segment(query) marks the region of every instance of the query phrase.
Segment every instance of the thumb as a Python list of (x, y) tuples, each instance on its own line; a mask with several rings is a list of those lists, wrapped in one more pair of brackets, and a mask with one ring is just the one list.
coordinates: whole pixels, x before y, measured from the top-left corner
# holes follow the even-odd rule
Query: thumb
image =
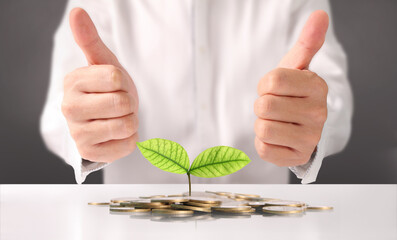
[(74, 37), (75, 42), (76, 42), (84, 53), (88, 62), (90, 65), (101, 64), (108, 64), (112, 65), (121, 66), (120, 65), (116, 57), (106, 46), (102, 41), (98, 34), (94, 24), (89, 16), (86, 11), (80, 8), (75, 8), (71, 10), (69, 17), (70, 26)]
[(295, 44), (293, 48), (286, 54), (279, 64), (279, 67), (285, 68), (302, 69), (300, 70), (307, 69), (312, 59), (324, 43), (326, 33), (328, 28), (329, 20), (328, 15), (325, 11), (321, 10), (317, 10), (310, 15), (300, 35), (298, 40)]

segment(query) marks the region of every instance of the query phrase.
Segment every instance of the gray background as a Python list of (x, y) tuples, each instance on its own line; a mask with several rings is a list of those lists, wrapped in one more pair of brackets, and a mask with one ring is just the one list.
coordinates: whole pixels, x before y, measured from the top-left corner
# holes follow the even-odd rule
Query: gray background
[[(352, 138), (344, 152), (326, 159), (320, 172), (317, 183), (397, 183), (397, 111), (396, 104), (397, 82), (397, 1), (389, 0), (372, 1), (368, 0), (332, 0), (332, 4), (336, 34), (347, 52), (349, 59), (349, 74), (355, 98), (355, 109)], [(49, 74), (53, 34), (64, 11), (65, 1), (42, 0), (38, 1), (22, 0), (0, 0), (0, 161), (0, 183), (74, 183), (73, 169), (46, 150), (39, 133), (39, 119), (46, 96)], [(88, 177), (86, 183), (102, 183), (102, 172), (97, 172)], [(298, 183), (293, 176), (290, 182)]]

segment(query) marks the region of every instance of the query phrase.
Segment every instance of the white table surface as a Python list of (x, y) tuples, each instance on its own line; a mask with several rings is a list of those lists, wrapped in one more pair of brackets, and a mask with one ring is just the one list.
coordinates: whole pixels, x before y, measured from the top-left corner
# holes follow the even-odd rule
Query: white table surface
[(212, 220), (192, 220), (184, 222), (158, 222), (147, 219), (134, 219), (126, 215), (110, 215), (107, 207), (90, 206), (86, 204), (91, 201), (109, 201), (111, 198), (161, 194), (178, 194), (187, 191), (187, 185), (162, 185), (0, 185), (0, 240), (15, 239), (173, 239), (307, 239), (356, 239), (397, 240), (397, 185), (391, 185), (214, 185), (193, 185), (191, 190), (196, 191), (211, 190), (244, 193), (255, 193), (267, 197), (304, 201), (309, 204), (328, 205), (335, 207), (332, 212), (307, 212), (303, 217), (271, 216), (254, 215), (248, 218), (223, 218)]

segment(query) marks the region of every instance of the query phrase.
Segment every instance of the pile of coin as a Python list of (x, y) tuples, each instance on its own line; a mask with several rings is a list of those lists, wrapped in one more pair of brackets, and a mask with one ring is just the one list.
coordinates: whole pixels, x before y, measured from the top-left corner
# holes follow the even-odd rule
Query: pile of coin
[(314, 206), (308, 205), (304, 202), (261, 197), (261, 196), (253, 194), (205, 191), (206, 192), (193, 192), (190, 197), (187, 193), (172, 195), (161, 195), (134, 197), (115, 198), (110, 200), (110, 202), (90, 202), (89, 205), (109, 205), (109, 211), (113, 214), (127, 214), (135, 218), (149, 218), (156, 221), (164, 220), (187, 219), (192, 219), (197, 220), (224, 217), (249, 217), (252, 215), (293, 215), (300, 216), (304, 215), (306, 211), (328, 211), (333, 210), (333, 207), (327, 206)]

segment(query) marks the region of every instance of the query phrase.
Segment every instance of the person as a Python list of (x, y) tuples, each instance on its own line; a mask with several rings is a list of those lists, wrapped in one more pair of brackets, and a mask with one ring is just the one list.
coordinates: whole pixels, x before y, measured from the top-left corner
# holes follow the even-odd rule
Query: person
[(351, 131), (352, 95), (346, 74), (346, 56), (334, 33), (332, 25), (328, 28), (330, 7), (327, 0), (253, 1), (189, 0), (167, 1), (144, 0), (130, 1), (69, 1), (63, 19), (55, 34), (50, 87), (41, 120), (41, 132), (47, 147), (73, 167), (77, 183), (82, 183), (88, 174), (104, 168), (104, 183), (185, 183), (185, 177), (164, 172), (150, 165), (136, 148), (136, 142), (154, 138), (163, 138), (175, 141), (185, 147), (191, 160), (206, 148), (221, 145), (231, 146), (244, 151), (253, 161), (240, 171), (228, 176), (212, 179), (193, 178), (192, 183), (288, 183), (290, 170), (306, 184), (315, 181), (324, 158), (342, 150), (347, 143)]

